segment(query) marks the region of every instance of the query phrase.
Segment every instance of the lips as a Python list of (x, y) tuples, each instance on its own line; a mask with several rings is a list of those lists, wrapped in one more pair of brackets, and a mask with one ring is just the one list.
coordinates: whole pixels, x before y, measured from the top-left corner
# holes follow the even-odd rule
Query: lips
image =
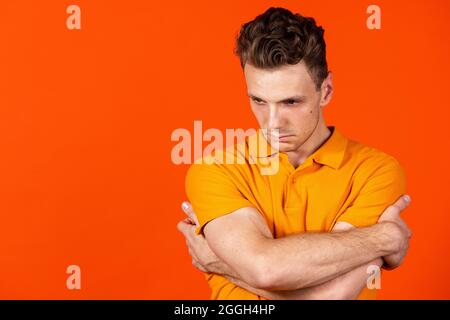
[(291, 134), (281, 133), (281, 134), (275, 130), (271, 130), (273, 131), (268, 130), (267, 134), (267, 138), (273, 140), (281, 140), (279, 141), (285, 140), (290, 137), (293, 137), (294, 135), (295, 134)]
[(287, 140), (291, 137), (293, 136), (291, 135), (286, 135), (284, 136), (280, 136), (278, 139), (278, 141), (283, 142)]
[(292, 136), (292, 134), (288, 134), (273, 132), (269, 132), (269, 135), (273, 137), (279, 137)]
[(273, 141), (277, 141), (282, 143), (288, 141), (286, 140), (290, 140), (288, 139), (294, 136), (293, 135), (283, 134), (284, 135), (275, 136), (277, 135), (272, 135), (271, 138)]
[(280, 139), (294, 136), (291, 134), (282, 134), (280, 135), (272, 135), (273, 138), (277, 138)]

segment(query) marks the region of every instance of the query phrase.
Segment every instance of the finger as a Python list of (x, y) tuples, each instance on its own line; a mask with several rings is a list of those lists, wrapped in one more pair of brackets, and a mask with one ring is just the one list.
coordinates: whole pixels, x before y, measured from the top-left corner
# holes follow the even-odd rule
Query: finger
[(189, 254), (194, 262), (194, 260), (197, 261), (199, 264), (201, 260), (200, 261), (199, 257), (195, 251), (193, 246), (192, 245), (189, 240), (186, 240), (186, 244), (188, 249)]
[(411, 238), (412, 234), (412, 231), (411, 230), (404, 220), (400, 218), (401, 225), (406, 232), (407, 237), (410, 238)]
[(185, 219), (184, 219), (177, 224), (177, 228), (186, 238), (190, 237), (192, 232), (196, 233), (195, 232), (195, 226)]
[(399, 198), (393, 205), (393, 206), (397, 208), (400, 212), (407, 208), (411, 201), (411, 199), (409, 195), (404, 195), (400, 197)]
[(189, 247), (188, 246), (188, 251), (190, 255), (193, 260), (199, 261), (199, 259), (195, 252), (194, 251), (194, 250)]
[(186, 241), (188, 241), (189, 245), (191, 246), (195, 246), (199, 236), (196, 233), (196, 226), (192, 224), (188, 223), (184, 223), (184, 226), (182, 226), (182, 230), (181, 231), (184, 236)]
[(184, 233), (184, 231), (186, 223), (184, 220), (182, 220), (177, 223), (177, 227), (178, 231), (181, 231), (179, 232)]
[(188, 217), (186, 218), (182, 221), (186, 221), (184, 222), (191, 225), (195, 225), (195, 222), (193, 221)]
[(185, 200), (182, 204), (182, 209), (194, 223), (198, 226), (199, 224), (198, 220), (194, 211), (190, 203), (186, 201)]
[(408, 239), (411, 239), (412, 235), (413, 234), (411, 229), (406, 225), (406, 224), (405, 222), (407, 233)]
[(194, 259), (192, 259), (192, 265), (202, 272), (207, 273), (208, 271), (199, 263)]

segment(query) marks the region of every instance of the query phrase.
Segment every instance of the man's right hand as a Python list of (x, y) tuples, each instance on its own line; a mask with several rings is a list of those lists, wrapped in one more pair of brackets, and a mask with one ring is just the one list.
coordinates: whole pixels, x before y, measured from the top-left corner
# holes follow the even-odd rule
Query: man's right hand
[(383, 257), (385, 263), (383, 268), (390, 269), (394, 269), (401, 265), (409, 247), (409, 241), (412, 235), (412, 232), (405, 222), (400, 216), (400, 213), (407, 208), (411, 201), (410, 196), (404, 195), (398, 199), (395, 203), (387, 208), (379, 218), (378, 223), (385, 223), (389, 224), (389, 237), (390, 235), (397, 246), (398, 244), (398, 251)]

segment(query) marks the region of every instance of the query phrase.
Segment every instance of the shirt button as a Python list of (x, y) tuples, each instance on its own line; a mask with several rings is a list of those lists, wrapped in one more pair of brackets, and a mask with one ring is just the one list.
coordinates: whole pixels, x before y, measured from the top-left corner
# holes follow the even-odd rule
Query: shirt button
[(292, 181), (293, 184), (295, 184), (297, 179), (295, 178), (293, 178)]

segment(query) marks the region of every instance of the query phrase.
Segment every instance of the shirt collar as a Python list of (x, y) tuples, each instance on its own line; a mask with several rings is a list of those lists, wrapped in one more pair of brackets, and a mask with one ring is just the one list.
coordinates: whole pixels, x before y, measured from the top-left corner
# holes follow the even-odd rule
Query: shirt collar
[[(327, 127), (332, 131), (330, 137), (312, 154), (305, 161), (305, 163), (311, 161), (337, 169), (339, 168), (344, 158), (346, 148), (348, 139), (344, 136), (333, 126)], [(262, 130), (258, 130), (258, 132), (248, 138), (249, 154), (256, 159), (259, 158), (264, 158), (271, 157), (277, 154), (277, 150), (273, 149), (264, 137)]]
[(332, 132), (330, 136), (322, 146), (314, 152), (311, 156), (314, 161), (323, 165), (326, 165), (335, 169), (339, 168), (344, 158), (346, 148), (348, 139), (344, 136), (334, 127), (329, 127)]

